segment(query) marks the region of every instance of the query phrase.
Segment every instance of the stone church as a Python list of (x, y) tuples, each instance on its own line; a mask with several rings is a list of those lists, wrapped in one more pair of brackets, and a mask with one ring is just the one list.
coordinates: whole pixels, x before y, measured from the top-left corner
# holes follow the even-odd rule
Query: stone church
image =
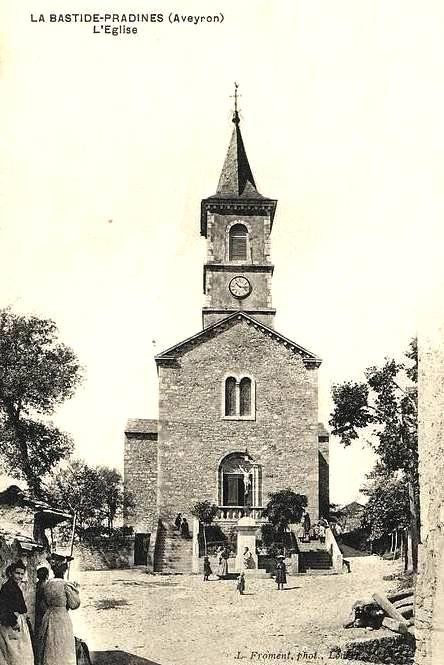
[[(135, 507), (127, 517), (127, 524), (135, 529), (134, 564), (146, 562), (148, 541), (156, 570), (165, 570), (159, 540), (172, 530), (172, 522), (179, 511), (192, 524), (191, 508), (198, 501), (209, 500), (220, 506), (216, 522), (223, 530), (235, 524), (246, 512), (260, 524), (262, 511), (267, 502), (268, 494), (288, 487), (307, 496), (309, 512), (313, 520), (328, 513), (329, 495), (328, 464), (328, 434), (318, 420), (318, 371), (321, 359), (274, 329), (275, 310), (272, 305), (272, 287), (271, 234), (275, 218), (277, 201), (261, 194), (257, 189), (241, 135), (239, 115), (236, 108), (233, 117), (234, 127), (215, 195), (201, 200), (200, 232), (206, 239), (206, 258), (203, 268), (202, 330), (156, 356), (159, 385), (159, 411), (157, 420), (129, 419), (125, 433), (124, 474), (126, 488), (135, 500)], [(173, 568), (186, 570), (191, 548)]]

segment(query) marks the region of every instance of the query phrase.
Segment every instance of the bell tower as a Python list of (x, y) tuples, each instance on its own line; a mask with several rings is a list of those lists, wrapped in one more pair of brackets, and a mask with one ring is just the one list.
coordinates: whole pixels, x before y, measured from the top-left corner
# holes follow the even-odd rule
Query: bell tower
[(207, 255), (203, 270), (203, 284), (205, 303), (202, 312), (204, 328), (238, 311), (242, 311), (259, 320), (272, 328), (275, 311), (272, 307), (271, 292), (271, 282), (274, 267), (270, 255), (270, 237), (277, 201), (265, 197), (258, 192), (246, 153), (240, 129), (240, 120), (237, 105), (237, 84), (235, 84), (235, 107), (232, 120), (234, 127), (216, 193), (201, 201), (201, 234), (207, 238)]

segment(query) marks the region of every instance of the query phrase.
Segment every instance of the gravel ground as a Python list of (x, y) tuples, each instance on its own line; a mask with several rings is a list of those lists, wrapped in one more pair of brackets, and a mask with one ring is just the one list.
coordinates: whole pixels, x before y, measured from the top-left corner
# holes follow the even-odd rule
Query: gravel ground
[(174, 576), (148, 575), (142, 570), (123, 570), (100, 572), (85, 572), (76, 576), (81, 585), (82, 605), (72, 616), (76, 634), (84, 639), (94, 653), (95, 663), (109, 665), (154, 663), (161, 665), (236, 665), (251, 663), (266, 663), (290, 660), (301, 663), (325, 661), (328, 665), (345, 663), (342, 659), (332, 658), (331, 649), (353, 639), (368, 634), (362, 629), (343, 630), (342, 623), (356, 599), (369, 597), (375, 591), (386, 592), (393, 587), (393, 582), (384, 582), (381, 576), (398, 571), (399, 564), (382, 560), (375, 556), (352, 559), (352, 573), (338, 576), (288, 577), (288, 588), (279, 593), (272, 579), (247, 580), (246, 596), (239, 596), (235, 590), (235, 581), (211, 581), (204, 583), (200, 576)]

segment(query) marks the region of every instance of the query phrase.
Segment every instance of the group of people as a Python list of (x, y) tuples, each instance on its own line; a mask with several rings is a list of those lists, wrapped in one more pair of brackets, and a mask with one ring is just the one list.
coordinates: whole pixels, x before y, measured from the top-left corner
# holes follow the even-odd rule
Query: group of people
[(187, 539), (191, 538), (188, 521), (185, 517), (182, 517), (181, 513), (178, 513), (175, 519), (174, 524), (176, 528), (180, 533), (183, 538)]
[[(223, 579), (227, 576), (228, 572), (228, 559), (230, 555), (230, 550), (227, 546), (222, 546), (217, 549), (216, 553), (218, 564), (218, 570), (216, 574), (219, 579)], [(209, 556), (204, 556), (204, 574), (203, 581), (209, 581), (209, 576), (213, 574), (209, 560)]]
[[(245, 547), (242, 555), (241, 564), (241, 570), (236, 579), (236, 589), (240, 595), (244, 594), (246, 585), (245, 580), (245, 571), (253, 567), (254, 561), (251, 553), (248, 547)], [(217, 578), (224, 579), (228, 573), (228, 560), (230, 553), (230, 548), (222, 546), (216, 552), (218, 559), (218, 567)], [(287, 583), (286, 574), (286, 567), (284, 555), (278, 555), (277, 558), (275, 580), (277, 584), (278, 590), (283, 590), (283, 585)], [(204, 563), (204, 570), (203, 581), (208, 581), (213, 572), (211, 566), (208, 556), (204, 556), (203, 565)]]
[(323, 544), (326, 540), (326, 529), (330, 527), (328, 521), (323, 518), (316, 522), (312, 525), (309, 513), (306, 511), (304, 514), (302, 522), (303, 529), (302, 542), (309, 542), (311, 539), (315, 540), (319, 540)]
[(80, 606), (79, 588), (76, 583), (65, 581), (64, 577), (67, 570), (70, 558), (52, 554), (49, 561), (53, 575), (50, 579), (50, 570), (44, 566), (37, 569), (37, 578), (35, 612), (35, 622), (33, 627), (28, 616), (28, 611), (21, 586), (26, 572), (26, 566), (20, 559), (9, 565), (6, 570), (7, 580), (0, 589), (0, 665), (76, 665), (76, 647), (72, 624), (68, 611), (76, 609)]

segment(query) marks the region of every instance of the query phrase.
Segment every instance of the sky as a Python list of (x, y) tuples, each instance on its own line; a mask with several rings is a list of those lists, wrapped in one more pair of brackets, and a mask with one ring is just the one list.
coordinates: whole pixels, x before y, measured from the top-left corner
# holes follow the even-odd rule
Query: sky
[[(201, 329), (203, 241), (199, 234), (200, 200), (215, 191), (231, 133), (233, 81), (240, 82), (241, 131), (259, 192), (279, 201), (272, 234), (273, 290), (276, 330), (324, 358), (320, 371), (320, 420), (329, 423), (331, 384), (363, 377), (363, 369), (404, 351), (418, 327), (418, 315), (438, 281), (433, 267), (441, 262), (444, 98), (442, 88), (444, 7), (438, 2), (339, 0), (335, 1), (261, 0), (247, 4), (229, 0), (133, 6), (135, 11), (164, 13), (163, 23), (137, 24), (137, 35), (93, 34), (91, 23), (49, 22), (54, 3), (23, 1), (3, 0), (0, 11), (1, 68), (0, 149), (0, 305), (56, 320), (62, 340), (74, 348), (85, 370), (85, 380), (74, 398), (59, 410), (54, 420), (73, 435), (77, 455), (92, 463), (123, 467), (123, 431), (128, 417), (157, 417), (157, 376), (153, 356)], [(371, 451), (360, 442), (345, 451), (333, 437), (331, 444), (331, 499), (339, 504), (354, 500), (373, 461)], [(223, 14), (223, 23), (168, 23), (169, 11), (193, 15)], [(91, 1), (76, 12), (129, 11), (119, 3)], [(60, 14), (73, 11), (71, 3), (58, 2)], [(31, 13), (44, 16), (45, 22), (31, 22)]]

